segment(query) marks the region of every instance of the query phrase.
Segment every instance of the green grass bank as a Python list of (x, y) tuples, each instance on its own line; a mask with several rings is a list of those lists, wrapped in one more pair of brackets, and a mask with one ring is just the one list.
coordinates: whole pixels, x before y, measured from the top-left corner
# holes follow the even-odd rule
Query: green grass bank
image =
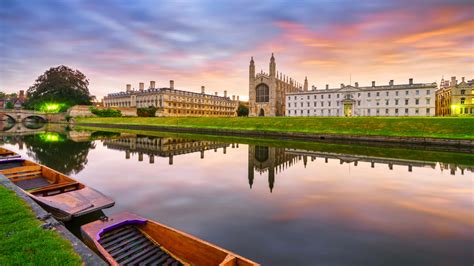
[(75, 253), (70, 242), (61, 237), (58, 232), (54, 231), (41, 229), (40, 226), (41, 222), (37, 220), (33, 212), (27, 204), (19, 197), (15, 193), (0, 185), (0, 265), (81, 265), (82, 261), (79, 255)]
[(198, 117), (130, 117), (96, 118), (75, 118), (78, 124), (92, 123), (97, 124), (140, 125), (164, 127), (173, 127), (234, 130), (280, 132), (296, 133), (329, 134), (367, 136), (412, 137), (439, 138), (448, 139), (474, 139), (474, 117), (353, 117), (349, 118), (341, 117), (244, 117), (222, 118)]

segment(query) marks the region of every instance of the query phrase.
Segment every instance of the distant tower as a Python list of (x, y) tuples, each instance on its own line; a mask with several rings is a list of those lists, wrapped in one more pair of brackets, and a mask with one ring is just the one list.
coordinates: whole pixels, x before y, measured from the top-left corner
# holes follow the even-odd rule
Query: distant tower
[(255, 83), (255, 65), (253, 57), (251, 57), (249, 68), (249, 101), (250, 103), (254, 103), (256, 99), (256, 95), (255, 88), (256, 84)]
[(305, 77), (304, 86), (304, 91), (308, 91), (308, 82), (307, 77)]
[(269, 68), (270, 72), (269, 71), (270, 77), (276, 77), (276, 65), (275, 60), (273, 52), (270, 60)]

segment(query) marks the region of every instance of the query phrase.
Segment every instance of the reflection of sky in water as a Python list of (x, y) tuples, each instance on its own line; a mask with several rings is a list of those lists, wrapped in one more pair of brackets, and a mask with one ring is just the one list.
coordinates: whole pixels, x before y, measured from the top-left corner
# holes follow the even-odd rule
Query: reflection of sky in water
[[(114, 198), (117, 204), (105, 213), (111, 213), (127, 210), (164, 223), (190, 233), (266, 265), (388, 265), (447, 265), (472, 264), (473, 228), (474, 221), (472, 195), (473, 173), (466, 170), (462, 176), (458, 170), (454, 176), (445, 170), (416, 167), (410, 173), (407, 166), (394, 165), (391, 171), (386, 164), (376, 164), (373, 169), (368, 162), (359, 162), (357, 167), (352, 164), (340, 164), (339, 160), (331, 159), (326, 164), (321, 157), (309, 162), (305, 168), (302, 160), (276, 174), (273, 192), (269, 193), (268, 170), (261, 174), (256, 170), (252, 188), (249, 190), (248, 169), (249, 147), (243, 144), (233, 150), (229, 145), (225, 156), (222, 149), (205, 151), (205, 159), (200, 159), (199, 152), (174, 156), (174, 165), (169, 165), (167, 157), (155, 157), (155, 164), (149, 164), (147, 154), (140, 163), (136, 154), (126, 161), (125, 152), (105, 148), (101, 142), (96, 142), (96, 148), (89, 151), (87, 166), (74, 177)], [(5, 145), (17, 151), (17, 146)], [(24, 149), (20, 154), (27, 155)]]

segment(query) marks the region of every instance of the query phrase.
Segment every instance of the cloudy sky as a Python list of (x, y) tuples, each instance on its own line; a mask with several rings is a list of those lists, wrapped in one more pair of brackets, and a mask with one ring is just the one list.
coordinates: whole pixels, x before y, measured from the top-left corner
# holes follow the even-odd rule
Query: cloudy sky
[(26, 1), (0, 0), (0, 90), (10, 92), (29, 88), (38, 76), (50, 67), (63, 64), (80, 70), (90, 79), (90, 92), (100, 97), (108, 93), (125, 89), (125, 83), (131, 83), (136, 89), (139, 82), (156, 81), (158, 87), (168, 86), (170, 78), (175, 80), (175, 88), (199, 91), (200, 85), (205, 85), (209, 93), (225, 91), (248, 98), (248, 66), (250, 57), (254, 55), (257, 71), (268, 71), (269, 58), (274, 51), (278, 70), (302, 82), (307, 75), (310, 83), (322, 89), (327, 82), (332, 87), (357, 81), (362, 85), (368, 85), (373, 79), (379, 84), (386, 84), (391, 78), (397, 83), (406, 83), (411, 76), (417, 82), (439, 82), (442, 76), (465, 76), (469, 79), (474, 78), (474, 5), (472, 1), (414, 0), (358, 1), (351, 0), (238, 1), (199, 1), (185, 0), (163, 1), (154, 0), (134, 1), (89, 0)]

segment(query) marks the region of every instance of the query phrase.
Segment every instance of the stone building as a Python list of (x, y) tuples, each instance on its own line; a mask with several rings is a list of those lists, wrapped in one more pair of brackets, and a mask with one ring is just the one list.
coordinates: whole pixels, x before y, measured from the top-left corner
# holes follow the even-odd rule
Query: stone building
[(464, 77), (462, 77), (462, 81), (458, 83), (455, 76), (451, 78), (451, 81), (442, 79), (440, 84), (440, 88), (436, 92), (436, 115), (439, 116), (462, 115), (474, 115), (474, 79), (470, 80), (466, 82)]
[(131, 84), (126, 84), (126, 91), (108, 94), (103, 100), (104, 107), (133, 107), (140, 108), (153, 106), (158, 108), (155, 116), (217, 116), (226, 117), (237, 116), (236, 112), (239, 104), (239, 96), (232, 96), (232, 98), (227, 96), (227, 91), (224, 91), (224, 96), (219, 96), (217, 92), (213, 95), (205, 93), (205, 87), (201, 86), (201, 93), (174, 89), (174, 80), (171, 80), (169, 88), (155, 88), (155, 81), (151, 81), (148, 89), (144, 89), (144, 83), (139, 83), (139, 90), (132, 89)]
[(371, 86), (360, 87), (357, 81), (354, 86), (341, 84), (340, 88), (330, 88), (327, 84), (325, 89), (317, 89), (314, 87), (309, 91), (290, 92), (286, 94), (286, 100), (287, 104), (286, 113), (287, 116), (435, 116), (435, 93), (437, 86), (436, 82), (430, 83), (413, 83), (413, 79), (410, 78), (408, 84), (395, 85), (392, 79), (388, 85), (376, 86), (373, 80)]
[(308, 89), (308, 83), (306, 79), (304, 85), (295, 81), (295, 80), (276, 71), (276, 64), (273, 52), (272, 54), (269, 66), (269, 73), (265, 73), (262, 71), (256, 75), (255, 70), (255, 64), (252, 56), (249, 68), (249, 116), (284, 116), (286, 112), (285, 95), (286, 93), (303, 91)]

